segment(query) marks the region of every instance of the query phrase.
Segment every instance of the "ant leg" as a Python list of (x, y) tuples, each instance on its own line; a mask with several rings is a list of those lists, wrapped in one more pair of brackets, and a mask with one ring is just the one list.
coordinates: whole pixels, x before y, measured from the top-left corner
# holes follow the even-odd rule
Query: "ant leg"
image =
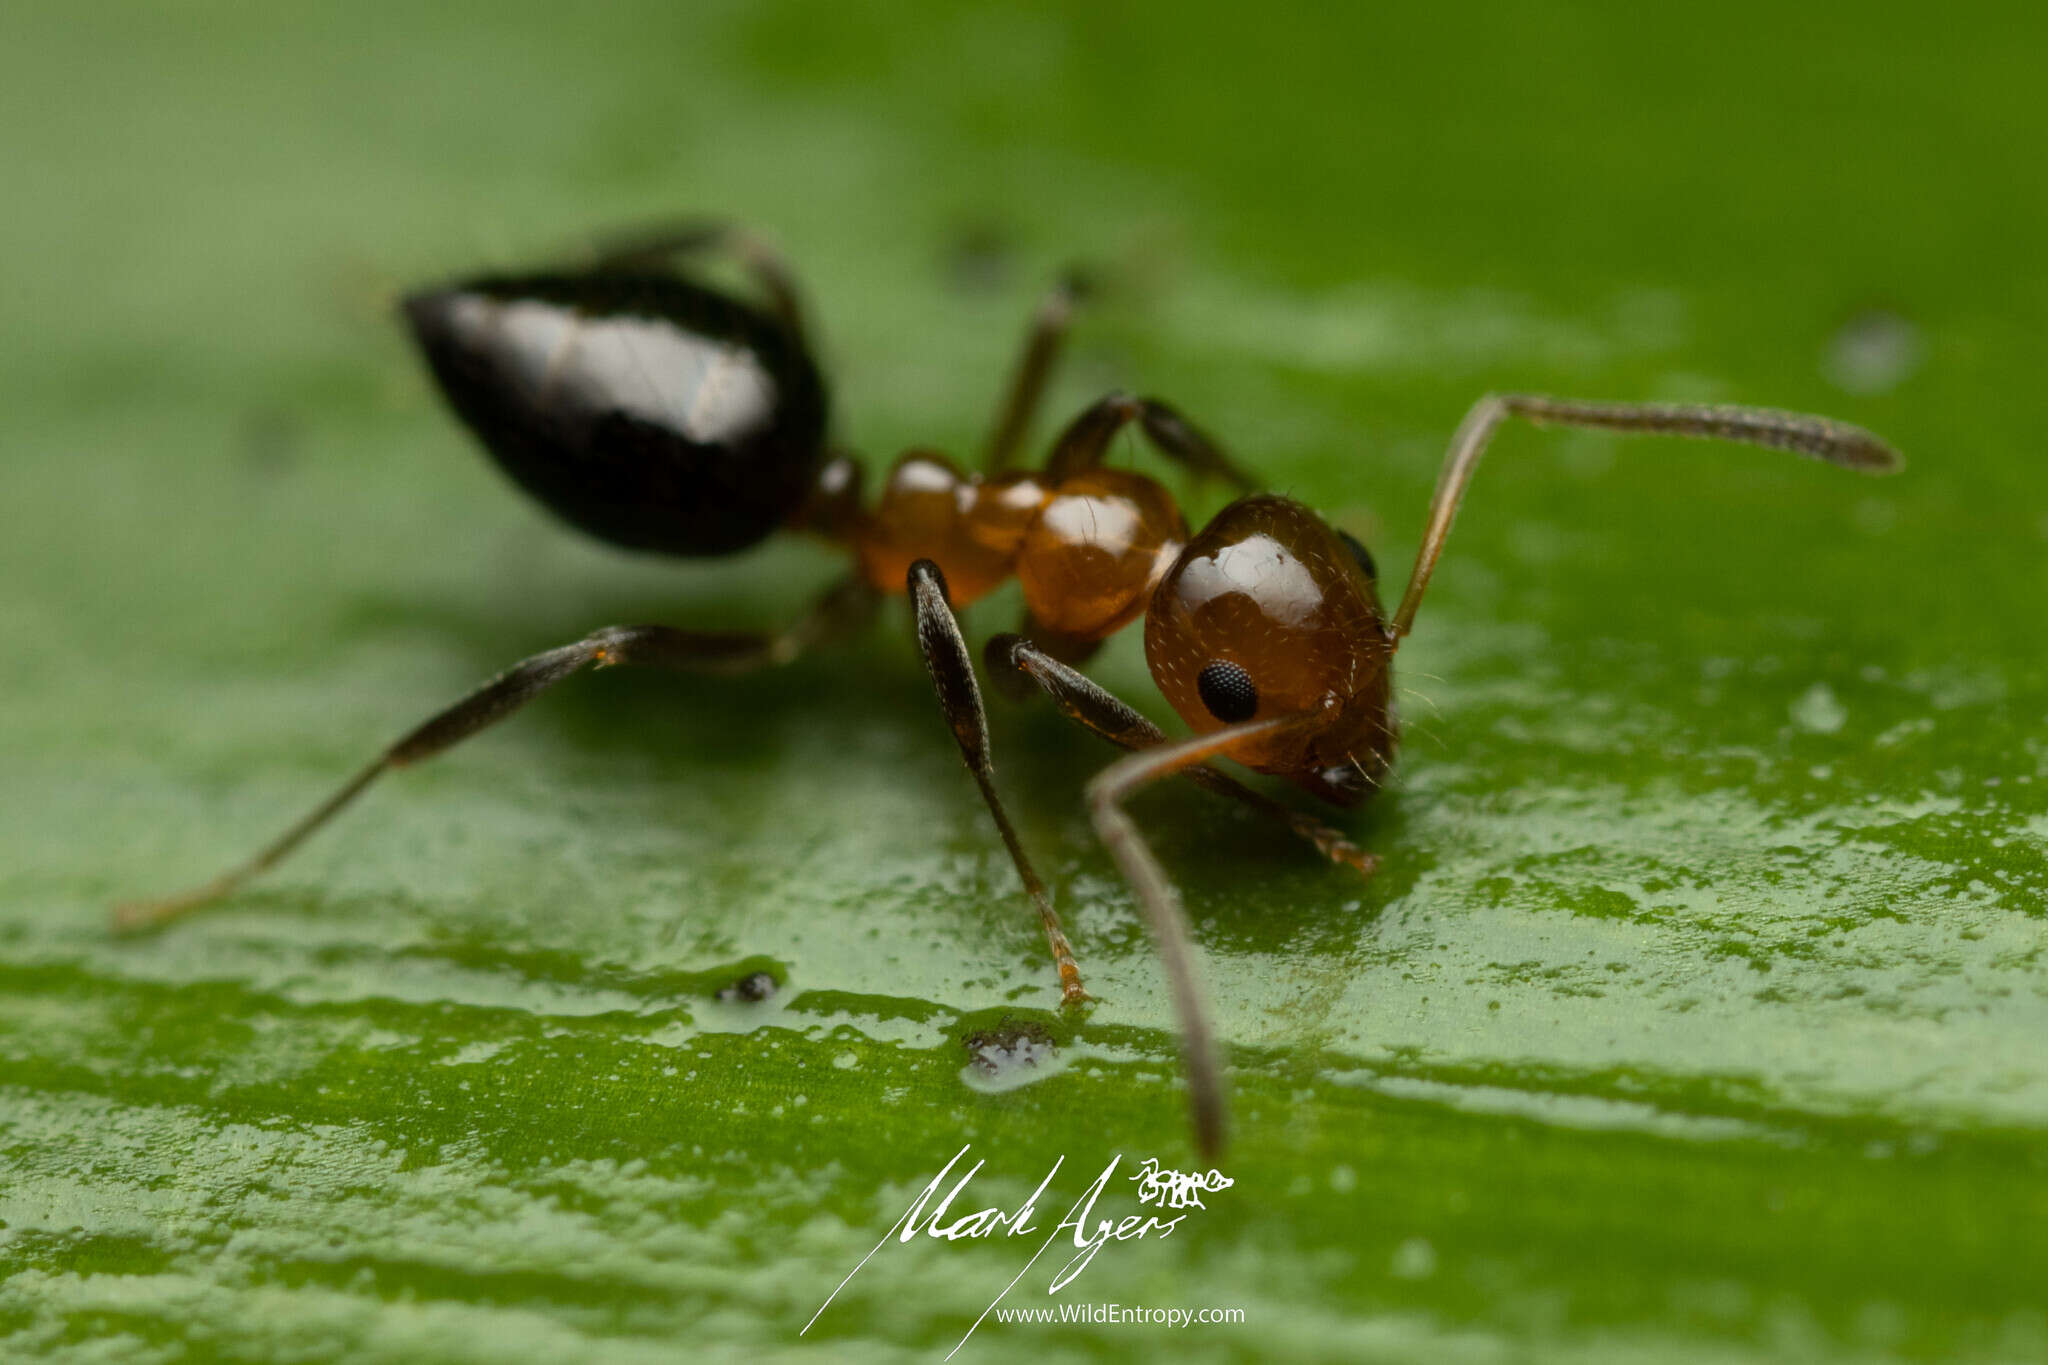
[(1064, 930), (1043, 884), (1024, 851), (995, 790), (986, 717), (967, 646), (954, 616), (941, 570), (931, 560), (918, 560), (908, 569), (907, 582), (915, 616), (917, 641), (951, 730), (1009, 852), (1028, 895), (1036, 907), (1061, 980), (1063, 1005), (1073, 1006), (1089, 999)]
[(1724, 440), (1789, 451), (1874, 476), (1896, 472), (1904, 461), (1886, 442), (1863, 428), (1810, 414), (1741, 405), (1596, 402), (1517, 394), (1483, 396), (1469, 411), (1453, 436), (1437, 482), (1426, 527), (1404, 596), (1387, 632), (1394, 642), (1408, 634), (1426, 586), (1444, 546), (1463, 494), (1489, 441), (1502, 422), (1513, 415), (1535, 424)]
[(1153, 933), (1167, 976), (1183, 1032), (1183, 1047), (1197, 1147), (1204, 1157), (1214, 1157), (1223, 1147), (1227, 1124), (1227, 1106), (1223, 1091), (1219, 1059), (1193, 969), (1185, 919), (1178, 894), (1120, 803), (1142, 787), (1224, 753), (1239, 741), (1291, 726), (1323, 724), (1322, 716), (1276, 717), (1234, 725), (1172, 744), (1139, 750), (1117, 761), (1090, 782), (1086, 795), (1097, 833), (1133, 887)]
[(1048, 627), (1026, 608), (1015, 635), (993, 637), (985, 648), (984, 660), (990, 682), (996, 692), (1012, 703), (1023, 703), (1035, 699), (1034, 678), (1011, 664), (1006, 654), (999, 659), (995, 651), (995, 639), (1023, 639), (1029, 642), (1034, 651), (1072, 670), (1087, 664), (1106, 644), (1106, 638), (1089, 638), (1064, 634)]
[(1060, 435), (1047, 462), (1046, 475), (1055, 484), (1100, 465), (1112, 438), (1128, 424), (1136, 420), (1156, 450), (1200, 477), (1219, 476), (1247, 493), (1257, 487), (1256, 481), (1229, 461), (1218, 444), (1169, 405), (1154, 399), (1141, 399), (1122, 392), (1110, 393), (1083, 411)]
[(1087, 280), (1077, 271), (1069, 271), (1057, 282), (1040, 303), (1032, 319), (1026, 343), (1013, 372), (1003, 404), (984, 447), (983, 467), (990, 475), (1006, 469), (1012, 461), (1040, 407), (1050, 376), (1062, 350), (1075, 305), (1088, 297)]
[(759, 236), (718, 219), (686, 219), (602, 237), (587, 268), (600, 273), (650, 269), (669, 264), (675, 257), (719, 253), (730, 257), (750, 273), (768, 297), (773, 313), (801, 340), (805, 333), (801, 295), (792, 269), (782, 255)]
[[(987, 642), (983, 663), (992, 677), (1024, 675), (1045, 692), (1065, 716), (1109, 742), (1131, 752), (1155, 748), (1168, 742), (1164, 732), (1118, 697), (1029, 640), (1016, 635), (998, 635)], [(1331, 862), (1347, 865), (1368, 878), (1378, 870), (1379, 857), (1358, 847), (1340, 832), (1249, 787), (1205, 763), (1184, 768), (1180, 774), (1204, 789), (1234, 800), (1281, 823), (1306, 840)]]
[(233, 891), (277, 863), (343, 809), (385, 771), (424, 761), (499, 721), (586, 666), (644, 665), (698, 673), (733, 674), (791, 661), (808, 646), (847, 631), (871, 615), (875, 596), (863, 583), (849, 579), (826, 593), (807, 617), (782, 635), (699, 633), (661, 626), (608, 627), (579, 641), (526, 658), (403, 736), (325, 800), (246, 862), (197, 887), (168, 897), (115, 906), (114, 931), (128, 933), (153, 929)]

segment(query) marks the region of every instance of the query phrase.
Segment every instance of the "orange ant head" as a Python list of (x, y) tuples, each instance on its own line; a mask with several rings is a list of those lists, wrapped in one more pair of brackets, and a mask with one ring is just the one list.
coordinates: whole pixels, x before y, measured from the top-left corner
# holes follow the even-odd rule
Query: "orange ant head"
[(1259, 771), (1285, 776), (1319, 797), (1349, 807), (1373, 792), (1392, 757), (1394, 736), (1388, 702), (1392, 640), (1385, 627), (1369, 555), (1298, 502), (1276, 495), (1254, 495), (1228, 506), (1182, 550), (1152, 595), (1144, 631), (1148, 663), (1159, 689), (1191, 728), (1204, 734), (1238, 722), (1295, 716), (1302, 722), (1262, 734), (1229, 751), (1229, 756)]

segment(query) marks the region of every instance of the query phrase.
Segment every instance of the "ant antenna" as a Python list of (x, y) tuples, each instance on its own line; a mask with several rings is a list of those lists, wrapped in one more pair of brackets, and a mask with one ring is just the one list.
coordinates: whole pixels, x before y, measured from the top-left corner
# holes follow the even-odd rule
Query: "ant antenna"
[(1404, 596), (1388, 630), (1395, 643), (1407, 635), (1472, 474), (1500, 423), (1514, 415), (1535, 424), (1724, 440), (1790, 451), (1869, 475), (1891, 474), (1904, 466), (1900, 455), (1877, 436), (1863, 428), (1803, 413), (1740, 405), (1704, 404), (1608, 403), (1519, 394), (1483, 396), (1469, 411), (1453, 437), (1437, 483), (1426, 528)]

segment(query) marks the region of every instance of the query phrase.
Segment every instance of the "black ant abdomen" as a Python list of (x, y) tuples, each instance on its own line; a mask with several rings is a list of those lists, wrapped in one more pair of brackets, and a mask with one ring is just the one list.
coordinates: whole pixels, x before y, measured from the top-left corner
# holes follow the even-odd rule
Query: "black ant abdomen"
[[(583, 269), (477, 278), (409, 296), (403, 311), (445, 397), (509, 475), (566, 521), (618, 546), (684, 556), (731, 554), (786, 526), (825, 536), (852, 561), (806, 616), (782, 631), (702, 632), (661, 625), (608, 626), (523, 659), (404, 734), (253, 857), (189, 891), (116, 908), (119, 929), (150, 929), (231, 892), (277, 863), (380, 777), (445, 752), (582, 670), (627, 665), (730, 675), (776, 665), (866, 626), (883, 597), (904, 593), (940, 707), (1041, 923), (1068, 1007), (1088, 1001), (1071, 943), (998, 795), (981, 690), (955, 610), (1015, 576), (1022, 583), (1028, 634), (995, 637), (986, 653), (990, 674), (1042, 690), (1071, 721), (1130, 753), (1088, 786), (1092, 823), (1129, 881), (1156, 940), (1181, 1021), (1196, 1140), (1213, 1155), (1227, 1125), (1221, 1058), (1203, 1011), (1179, 897), (1121, 803), (1148, 784), (1177, 775), (1279, 822), (1330, 860), (1370, 877), (1379, 860), (1336, 830), (1209, 765), (1222, 758), (1289, 781), (1327, 804), (1352, 808), (1376, 791), (1398, 746), (1391, 673), (1480, 457), (1504, 421), (1743, 442), (1809, 456), (1867, 475), (1897, 470), (1898, 454), (1868, 430), (1809, 414), (1726, 404), (1611, 403), (1511, 393), (1481, 397), (1452, 436), (1405, 593), (1388, 616), (1371, 554), (1302, 504), (1278, 495), (1245, 495), (1193, 532), (1171, 494), (1146, 474), (1104, 465), (1116, 435), (1134, 427), (1164, 459), (1250, 491), (1256, 484), (1179, 411), (1157, 400), (1111, 392), (1072, 419), (1037, 470), (1013, 467), (1061, 346), (1075, 290), (1063, 283), (1039, 308), (978, 470), (964, 470), (934, 450), (905, 453), (868, 507), (852, 457), (827, 458), (827, 392), (807, 348), (794, 283), (775, 256), (748, 235), (710, 223), (658, 231), (614, 246)], [(1178, 741), (1074, 667), (1114, 632), (1141, 619), (1152, 678), (1194, 735)], [(737, 255), (766, 296), (759, 307), (663, 272), (671, 256), (711, 249)]]
[(445, 398), (498, 464), (523, 488), (566, 521), (616, 546), (680, 556), (717, 556), (747, 548), (789, 523), (810, 492), (823, 458), (827, 413), (826, 388), (795, 324), (710, 289), (667, 274), (594, 272), (484, 277), (409, 295), (404, 315)]

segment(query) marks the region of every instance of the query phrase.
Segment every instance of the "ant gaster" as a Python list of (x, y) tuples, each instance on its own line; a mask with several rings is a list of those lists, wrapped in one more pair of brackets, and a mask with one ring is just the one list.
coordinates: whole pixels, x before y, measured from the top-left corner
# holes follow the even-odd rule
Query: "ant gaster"
[[(250, 861), (185, 894), (118, 908), (118, 928), (147, 929), (230, 892), (280, 859), (385, 771), (427, 759), (499, 720), (585, 666), (639, 665), (730, 674), (779, 663), (865, 624), (883, 594), (908, 593), (920, 647), (951, 729), (1042, 923), (1069, 1007), (1089, 999), (1058, 917), (997, 796), (981, 692), (954, 612), (1016, 575), (1027, 607), (1023, 632), (992, 638), (984, 654), (990, 676), (1026, 694), (1035, 682), (1070, 719), (1130, 752), (1088, 784), (1093, 824), (1134, 887), (1160, 951), (1180, 1019), (1196, 1140), (1206, 1154), (1221, 1149), (1226, 1123), (1220, 1063), (1194, 977), (1179, 897), (1121, 805), (1139, 787), (1176, 773), (1283, 823), (1329, 858), (1370, 876), (1379, 861), (1333, 829), (1207, 765), (1220, 757), (1287, 780), (1336, 807), (1353, 807), (1377, 790), (1397, 747), (1389, 678), (1474, 469), (1498, 425), (1511, 416), (1542, 424), (1729, 440), (1792, 451), (1872, 475), (1895, 471), (1900, 457), (1869, 431), (1815, 416), (1741, 406), (1586, 402), (1525, 395), (1486, 396), (1470, 410), (1449, 446), (1410, 579), (1391, 617), (1383, 610), (1369, 553), (1293, 499), (1260, 493), (1209, 437), (1164, 403), (1111, 393), (1073, 419), (1039, 471), (1011, 469), (1060, 349), (1078, 286), (1057, 287), (1037, 313), (978, 473), (964, 473), (937, 452), (911, 451), (895, 463), (872, 507), (862, 502), (860, 466), (828, 445), (827, 391), (809, 351), (792, 275), (757, 239), (718, 224), (692, 224), (615, 242), (587, 264), (538, 274), (484, 276), (409, 295), (402, 310), (446, 400), (511, 478), (564, 519), (613, 545), (686, 557), (732, 554), (783, 528), (810, 530), (847, 549), (854, 567), (798, 624), (778, 634), (705, 634), (656, 625), (608, 628), (522, 661), (402, 738)], [(1105, 638), (1141, 617), (1151, 675), (1194, 735), (1178, 742), (1075, 669)], [(1134, 423), (1165, 458), (1248, 491), (1192, 535), (1172, 496), (1151, 478), (1102, 464), (1114, 436)], [(676, 258), (715, 252), (737, 258), (766, 297), (749, 303), (673, 272)]]

